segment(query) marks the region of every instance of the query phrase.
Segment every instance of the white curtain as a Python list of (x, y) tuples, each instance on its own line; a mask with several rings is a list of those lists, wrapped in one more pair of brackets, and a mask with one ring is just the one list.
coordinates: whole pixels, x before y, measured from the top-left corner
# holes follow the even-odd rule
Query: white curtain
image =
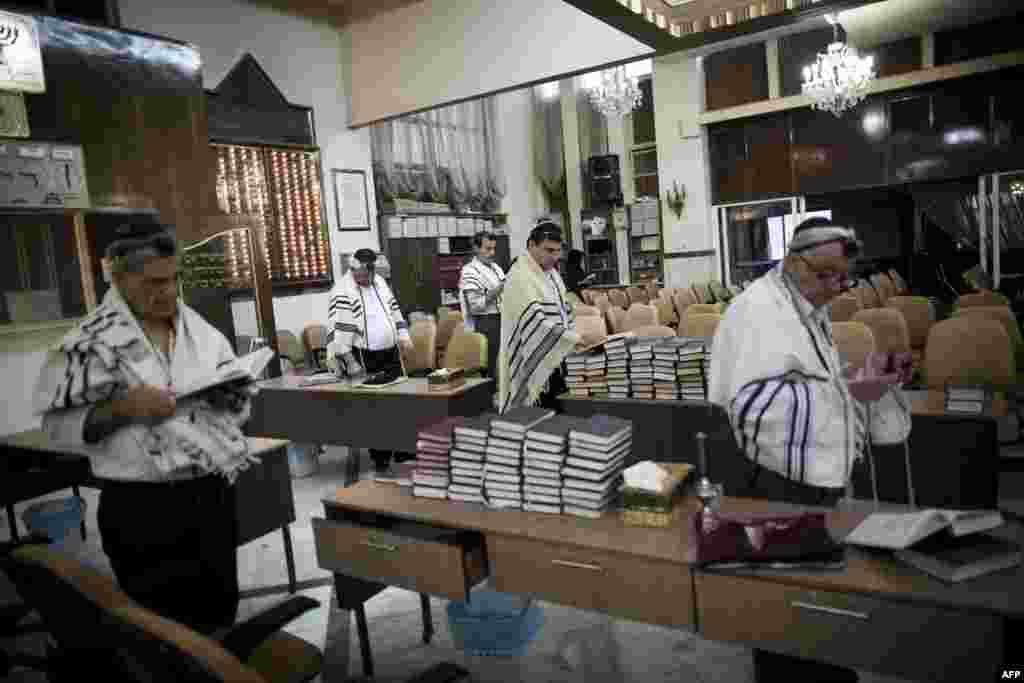
[(396, 195), (410, 193), (418, 198), (430, 195), (435, 201), (448, 201), (457, 207), (485, 211), (496, 211), (505, 192), (504, 174), (501, 162), (493, 97), (476, 100), (404, 117), (371, 127), (372, 151), (376, 182), (382, 193)]

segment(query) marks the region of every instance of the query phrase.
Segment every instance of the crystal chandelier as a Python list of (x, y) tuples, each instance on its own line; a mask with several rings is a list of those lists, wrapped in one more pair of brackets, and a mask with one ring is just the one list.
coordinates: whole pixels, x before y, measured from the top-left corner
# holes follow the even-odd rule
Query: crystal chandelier
[(620, 118), (641, 105), (642, 101), (642, 92), (638, 85), (638, 78), (627, 76), (625, 66), (619, 66), (601, 72), (599, 76), (600, 80), (589, 88), (589, 97), (595, 108), (608, 118)]
[(834, 41), (828, 45), (826, 54), (819, 53), (815, 64), (805, 67), (803, 73), (804, 82), (802, 86), (803, 94), (813, 98), (812, 108), (833, 113), (838, 118), (842, 113), (860, 103), (867, 93), (868, 86), (875, 76), (873, 56), (860, 57), (855, 49), (848, 46), (845, 41), (845, 32), (834, 15), (826, 15), (834, 31)]

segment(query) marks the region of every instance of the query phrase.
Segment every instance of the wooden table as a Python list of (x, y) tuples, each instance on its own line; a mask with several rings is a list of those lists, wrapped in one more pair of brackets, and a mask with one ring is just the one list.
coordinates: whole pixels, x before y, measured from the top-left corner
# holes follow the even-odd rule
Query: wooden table
[(474, 416), (493, 409), (491, 379), (473, 378), (466, 380), (464, 385), (448, 391), (428, 390), (426, 378), (411, 378), (401, 383), (381, 389), (364, 388), (345, 382), (313, 386), (302, 386), (305, 377), (286, 376), (259, 383), (260, 392), (253, 399), (252, 416), (246, 427), (247, 434), (290, 439), (296, 442), (339, 445), (414, 453), (418, 430), (449, 416)]
[[(240, 473), (232, 489), (235, 501), (237, 545), (241, 546), (278, 529), (282, 532), (288, 577), (287, 591), (293, 593), (297, 590), (295, 562), (289, 524), (296, 520), (296, 514), (285, 440), (249, 437), (250, 452), (260, 458), (260, 462)], [(76, 463), (82, 473), (80, 484), (102, 489), (102, 480), (91, 477), (87, 455), (56, 444), (50, 440), (42, 430), (30, 430), (0, 438), (0, 472), (9, 468), (15, 471), (24, 470), (26, 465), (42, 469), (58, 464)], [(264, 587), (245, 592), (244, 598), (283, 591), (286, 587)], [(11, 523), (15, 523), (12, 510)]]
[[(998, 395), (989, 410), (980, 415), (946, 412), (942, 391), (907, 392), (912, 408), (912, 427), (909, 445), (917, 504), (922, 506), (943, 507), (997, 507), (1000, 464), (997, 418), (1007, 415), (1007, 401)], [(631, 420), (634, 425), (633, 458), (696, 464), (695, 433), (702, 431), (708, 434), (709, 463), (713, 480), (734, 481), (731, 472), (722, 471), (734, 459), (728, 455), (737, 453), (735, 438), (723, 408), (704, 401), (592, 398), (577, 398), (564, 393), (559, 399), (563, 410), (568, 414), (586, 417), (599, 412)], [(874, 446), (879, 496), (883, 501), (905, 504), (908, 500), (904, 450), (901, 446)], [(856, 497), (867, 498), (873, 496), (868, 467), (862, 463), (854, 469), (853, 480)]]
[[(664, 529), (626, 527), (614, 511), (595, 521), (560, 515), (491, 510), (478, 505), (416, 498), (400, 487), (365, 481), (325, 498), (325, 519), (313, 519), (319, 566), (335, 573), (336, 595), (328, 626), (326, 682), (346, 679), (349, 639), (338, 637), (352, 610), (389, 585), (462, 600), (471, 586), (489, 575), (495, 589), (605, 613), (618, 617), (693, 631), (704, 637), (917, 680), (988, 680), (1000, 665), (1008, 662), (1006, 645), (1024, 613), (1024, 567), (1005, 571), (957, 585), (945, 584), (894, 560), (889, 554), (850, 547), (846, 569), (828, 572), (713, 572), (696, 568), (688, 515), (698, 508), (691, 498), (677, 507), (671, 527)], [(796, 506), (726, 497), (721, 506), (725, 513), (777, 513), (799, 510)], [(829, 527), (839, 539), (865, 517), (864, 509), (830, 511)], [(372, 677), (368, 638), (361, 627), (364, 667)], [(1011, 521), (1001, 532), (1024, 541), (1024, 529)]]

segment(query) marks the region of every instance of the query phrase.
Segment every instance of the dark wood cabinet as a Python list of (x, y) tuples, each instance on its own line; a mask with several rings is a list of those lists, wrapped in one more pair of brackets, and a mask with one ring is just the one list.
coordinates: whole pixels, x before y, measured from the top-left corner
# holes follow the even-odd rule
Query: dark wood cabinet
[(704, 59), (707, 110), (716, 110), (766, 100), (769, 96), (769, 84), (765, 43), (756, 43), (751, 45), (724, 51), (710, 55)]
[(709, 146), (711, 159), (714, 203), (719, 204), (790, 195), (794, 192), (793, 164), (791, 159), (789, 113), (783, 113), (717, 125), (709, 129)]
[(842, 188), (847, 189), (885, 184), (885, 152), (884, 147), (885, 103), (875, 98), (868, 98), (857, 107), (838, 118), (828, 113), (807, 109), (797, 110), (791, 113), (792, 137), (792, 152), (796, 194), (816, 194)]

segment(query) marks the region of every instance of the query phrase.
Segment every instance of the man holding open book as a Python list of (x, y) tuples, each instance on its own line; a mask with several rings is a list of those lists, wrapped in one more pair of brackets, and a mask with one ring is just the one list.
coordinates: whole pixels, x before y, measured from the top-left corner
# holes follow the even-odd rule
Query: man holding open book
[[(821, 218), (810, 218), (797, 226), (784, 261), (752, 284), (731, 303), (718, 328), (712, 346), (708, 399), (726, 408), (743, 457), (722, 469), (735, 475), (735, 480), (723, 482), (729, 495), (769, 499), (805, 505), (832, 506), (845, 494), (854, 462), (863, 457), (871, 442), (892, 444), (905, 441), (910, 431), (909, 405), (897, 387), (909, 378), (909, 359), (871, 354), (864, 368), (848, 374), (833, 342), (828, 304), (848, 286), (850, 270), (861, 246), (853, 231)], [(758, 681), (856, 681), (857, 673), (801, 659), (754, 651), (755, 676)]]
[(220, 374), (237, 360), (226, 337), (178, 298), (178, 251), (172, 228), (155, 223), (121, 225), (104, 259), (112, 284), (101, 304), (48, 353), (37, 384), (35, 404), (49, 438), (89, 455), (94, 475), (104, 483), (97, 514), (103, 545), (121, 586), (136, 602), (206, 633), (235, 621), (238, 593), (234, 509), (229, 488), (238, 472), (254, 461), (240, 427), (249, 417), (249, 394), (228, 385), (183, 395)]

